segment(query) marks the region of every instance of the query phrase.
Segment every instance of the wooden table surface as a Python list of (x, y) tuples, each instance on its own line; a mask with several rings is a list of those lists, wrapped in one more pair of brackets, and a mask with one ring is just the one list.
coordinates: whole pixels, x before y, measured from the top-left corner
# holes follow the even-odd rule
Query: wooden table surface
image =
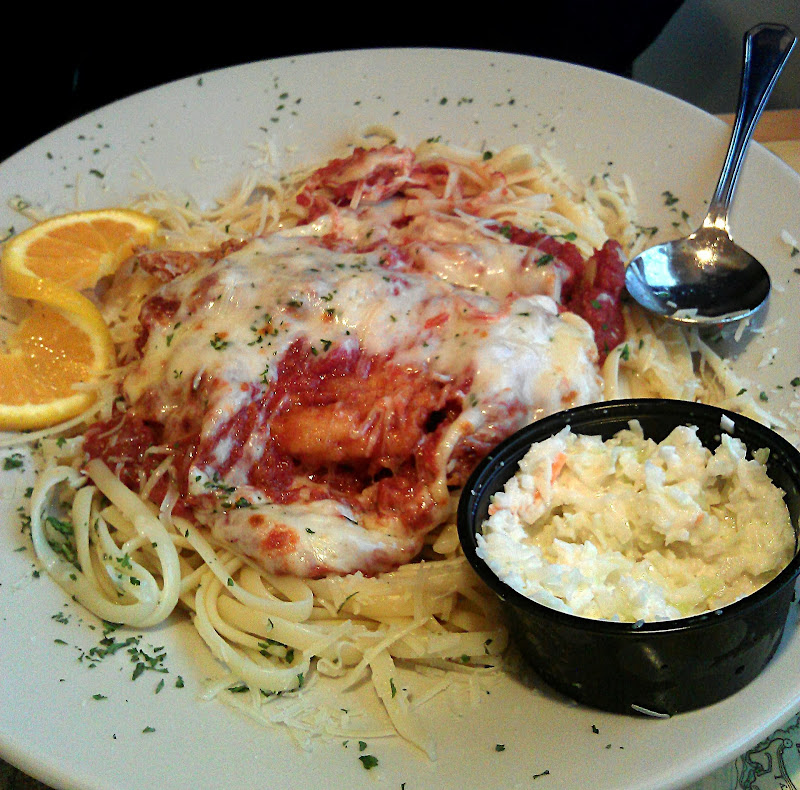
[[(775, 153), (800, 173), (800, 109), (784, 110), (768, 111), (764, 113), (755, 131), (754, 138)], [(26, 775), (4, 761), (0, 758), (0, 790), (47, 790), (46, 786)], [(723, 120), (732, 122), (733, 115), (722, 115)]]
[[(763, 114), (755, 130), (754, 138), (785, 161), (800, 173), (800, 109), (783, 110), (768, 111)], [(721, 115), (723, 119), (732, 124), (733, 115)]]

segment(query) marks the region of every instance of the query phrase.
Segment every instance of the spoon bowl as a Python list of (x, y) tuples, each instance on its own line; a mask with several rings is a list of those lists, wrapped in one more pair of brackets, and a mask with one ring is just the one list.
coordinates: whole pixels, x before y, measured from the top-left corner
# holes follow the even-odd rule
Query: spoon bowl
[(633, 260), (626, 271), (626, 287), (631, 296), (648, 310), (676, 322), (714, 325), (744, 319), (754, 314), (768, 299), (771, 283), (769, 274), (758, 260), (734, 243), (728, 233), (712, 228), (702, 228), (687, 237), (655, 246)]
[(764, 266), (752, 255), (737, 245), (730, 235), (728, 216), (739, 175), (754, 129), (796, 41), (794, 34), (784, 25), (760, 24), (745, 33), (742, 75), (738, 107), (725, 162), (707, 214), (701, 226), (687, 237), (663, 243), (642, 252), (629, 263), (626, 272), (626, 288), (631, 297), (646, 309), (668, 320), (699, 326), (717, 326), (749, 317), (767, 303), (771, 287), (770, 277)]

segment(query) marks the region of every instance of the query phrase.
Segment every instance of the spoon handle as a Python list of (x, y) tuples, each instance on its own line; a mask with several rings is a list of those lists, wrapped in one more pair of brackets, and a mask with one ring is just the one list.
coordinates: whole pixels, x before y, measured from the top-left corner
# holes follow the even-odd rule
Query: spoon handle
[(745, 33), (742, 75), (736, 116), (725, 162), (703, 226), (716, 228), (728, 232), (728, 214), (742, 164), (755, 127), (797, 39), (788, 27), (774, 24), (759, 24)]

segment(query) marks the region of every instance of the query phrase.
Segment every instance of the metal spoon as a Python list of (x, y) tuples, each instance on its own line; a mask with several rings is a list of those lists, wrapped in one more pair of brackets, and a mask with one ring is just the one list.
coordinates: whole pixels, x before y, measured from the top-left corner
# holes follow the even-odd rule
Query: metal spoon
[(699, 229), (687, 237), (658, 245), (643, 252), (631, 261), (626, 271), (626, 286), (630, 295), (644, 307), (670, 320), (695, 325), (718, 325), (750, 316), (767, 301), (770, 291), (770, 276), (758, 260), (734, 243), (729, 232), (728, 213), (747, 148), (760, 115), (796, 42), (794, 34), (784, 25), (759, 24), (744, 35), (744, 55), (738, 108), (726, 159), (706, 217)]

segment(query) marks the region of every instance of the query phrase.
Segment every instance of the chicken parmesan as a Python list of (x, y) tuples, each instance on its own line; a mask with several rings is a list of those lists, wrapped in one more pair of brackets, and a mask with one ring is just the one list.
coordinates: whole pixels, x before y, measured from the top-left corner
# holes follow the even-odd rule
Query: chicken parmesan
[(204, 252), (140, 251), (120, 273), (106, 300), (128, 299), (132, 281), (140, 280), (141, 301), (134, 345), (120, 389), (121, 406), (113, 417), (91, 427), (86, 436), (86, 454), (103, 459), (124, 483), (139, 492), (166, 455), (171, 467), (149, 493), (160, 505), (172, 493), (175, 511), (209, 530), (214, 538), (274, 573), (312, 578), (357, 572), (372, 575), (397, 568), (418, 556), (427, 534), (451, 517), (453, 496), (488, 449), (517, 429), (543, 415), (603, 397), (598, 364), (622, 338), (620, 295), (624, 268), (621, 244), (611, 240), (586, 258), (572, 242), (492, 216), (490, 209), (509, 197), (509, 187), (499, 175), (491, 179), (493, 189), (475, 194), (468, 183), (448, 191), (449, 168), (443, 160), (417, 164), (411, 150), (389, 146), (369, 151), (362, 149), (315, 172), (296, 196), (297, 206), (306, 213), (295, 227), (241, 240)]

